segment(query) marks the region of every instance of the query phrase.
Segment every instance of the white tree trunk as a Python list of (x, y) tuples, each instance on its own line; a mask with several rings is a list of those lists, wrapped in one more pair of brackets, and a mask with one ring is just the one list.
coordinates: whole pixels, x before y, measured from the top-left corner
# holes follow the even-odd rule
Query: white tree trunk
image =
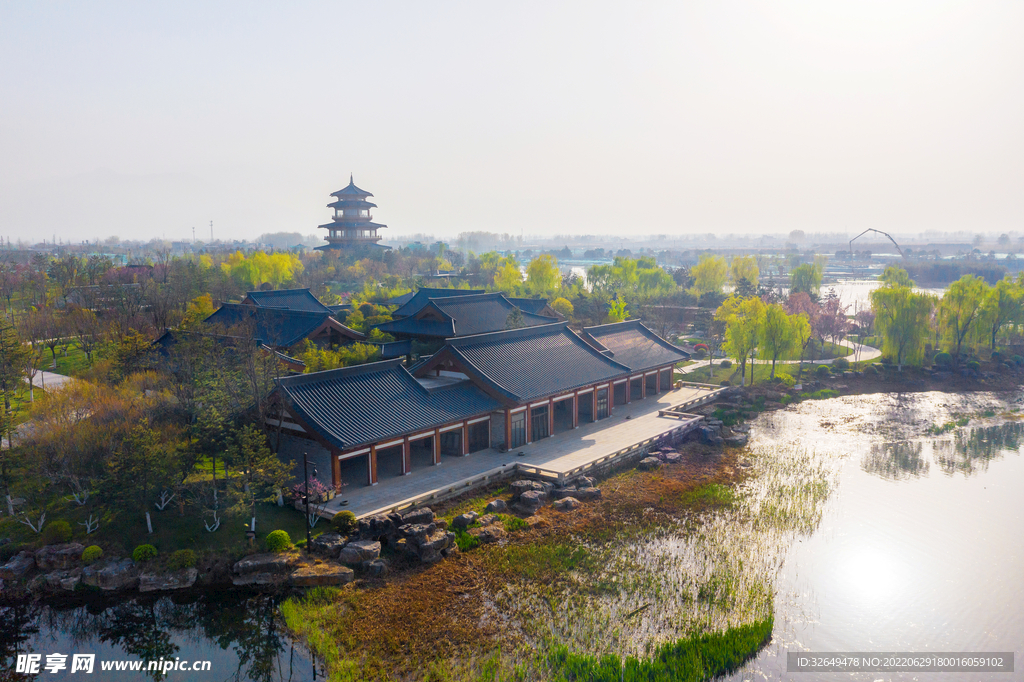
[(153, 533), (153, 531), (150, 514), (148, 511), (145, 514), (148, 531), (149, 535)]

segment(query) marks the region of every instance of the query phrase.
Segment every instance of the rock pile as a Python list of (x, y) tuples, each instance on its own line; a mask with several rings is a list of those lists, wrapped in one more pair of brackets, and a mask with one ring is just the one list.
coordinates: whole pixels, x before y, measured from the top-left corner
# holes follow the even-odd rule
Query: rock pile
[[(357, 533), (359, 541), (376, 541), (378, 545), (383, 542), (425, 563), (433, 563), (459, 550), (455, 544), (455, 534), (448, 531), (443, 520), (437, 520), (433, 512), (428, 508), (422, 508), (402, 514), (395, 513), (377, 515), (360, 520)], [(365, 569), (380, 570), (379, 566), (363, 565)]]

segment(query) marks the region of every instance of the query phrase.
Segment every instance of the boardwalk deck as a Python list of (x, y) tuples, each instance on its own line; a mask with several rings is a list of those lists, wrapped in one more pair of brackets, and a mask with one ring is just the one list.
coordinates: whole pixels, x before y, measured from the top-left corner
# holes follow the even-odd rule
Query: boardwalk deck
[(486, 450), (463, 457), (445, 457), (440, 465), (414, 469), (410, 475), (381, 479), (377, 486), (346, 486), (343, 493), (327, 504), (327, 516), (346, 508), (361, 517), (440, 500), (515, 474), (552, 479), (567, 479), (589, 470), (593, 466), (606, 464), (641, 445), (669, 434), (693, 428), (697, 419), (680, 414), (662, 415), (667, 409), (693, 407), (713, 399), (724, 390), (713, 386), (685, 385), (681, 388), (657, 396), (615, 407), (612, 417), (565, 432), (509, 452)]

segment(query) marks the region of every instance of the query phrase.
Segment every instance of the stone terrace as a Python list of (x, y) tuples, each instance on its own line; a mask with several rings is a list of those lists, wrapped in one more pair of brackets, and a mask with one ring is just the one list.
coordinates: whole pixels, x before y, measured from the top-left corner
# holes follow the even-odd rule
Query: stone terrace
[[(622, 406), (616, 405), (612, 416), (599, 422), (587, 424), (505, 453), (491, 449), (477, 452), (465, 457), (445, 457), (440, 465), (414, 469), (410, 475), (381, 478), (377, 486), (348, 485), (327, 507), (328, 515), (346, 509), (361, 517), (433, 491), (443, 489), (502, 466), (531, 465), (555, 472), (567, 472), (650, 438), (658, 436), (680, 426), (679, 419), (659, 416), (659, 411), (699, 398), (717, 395), (722, 389), (694, 386), (683, 387)], [(341, 506), (344, 499), (349, 504)]]

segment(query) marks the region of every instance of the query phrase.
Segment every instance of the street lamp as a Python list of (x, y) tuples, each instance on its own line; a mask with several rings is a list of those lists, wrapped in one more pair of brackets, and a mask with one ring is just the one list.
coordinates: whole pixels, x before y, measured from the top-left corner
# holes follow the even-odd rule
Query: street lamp
[[(309, 486), (308, 463), (308, 453), (304, 450), (303, 455), (304, 465), (305, 509), (306, 545), (307, 553), (311, 553), (311, 533), (309, 509)], [(313, 472), (314, 477), (319, 476), (315, 465)]]

